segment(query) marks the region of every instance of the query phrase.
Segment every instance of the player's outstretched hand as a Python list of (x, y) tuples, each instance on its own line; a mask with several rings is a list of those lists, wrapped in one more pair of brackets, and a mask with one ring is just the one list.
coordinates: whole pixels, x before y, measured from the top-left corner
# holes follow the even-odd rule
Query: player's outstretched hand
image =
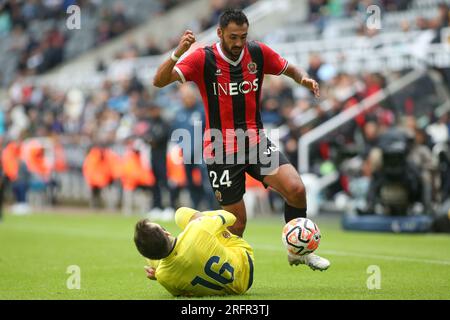
[(308, 78), (304, 78), (301, 83), (304, 87), (308, 88), (314, 94), (316, 98), (319, 98), (320, 96), (320, 92), (319, 85), (314, 79)]
[(181, 57), (184, 53), (188, 51), (192, 44), (196, 41), (194, 33), (190, 30), (186, 30), (181, 38), (178, 46), (176, 50), (175, 54), (177, 57)]
[(148, 279), (149, 278), (151, 280), (156, 280), (155, 271), (156, 271), (155, 268), (154, 268), (150, 266), (144, 266), (144, 269), (146, 273)]

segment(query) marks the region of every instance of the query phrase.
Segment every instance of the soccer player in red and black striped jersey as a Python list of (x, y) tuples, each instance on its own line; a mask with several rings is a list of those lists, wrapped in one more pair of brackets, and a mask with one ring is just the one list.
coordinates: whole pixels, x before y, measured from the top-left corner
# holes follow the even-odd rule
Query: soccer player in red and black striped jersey
[[(299, 174), (277, 147), (264, 135), (260, 112), (260, 100), (264, 74), (285, 75), (291, 78), (298, 84), (310, 89), (315, 96), (319, 97), (319, 87), (316, 81), (308, 77), (306, 73), (286, 60), (266, 45), (260, 42), (247, 40), (249, 24), (247, 17), (241, 10), (227, 9), (220, 17), (217, 33), (220, 41), (213, 45), (197, 49), (178, 62), (180, 57), (189, 50), (195, 39), (193, 32), (188, 30), (183, 35), (177, 48), (172, 54), (158, 69), (154, 79), (154, 86), (163, 87), (175, 81), (185, 82), (190, 81), (195, 82), (200, 91), (205, 109), (206, 119), (204, 138), (204, 155), (207, 165), (210, 181), (216, 196), (222, 207), (236, 216), (237, 221), (230, 229), (234, 234), (242, 236), (246, 223), (246, 212), (243, 196), (245, 192), (245, 177), (246, 173), (279, 192), (285, 199), (285, 218), (286, 222), (298, 217), (306, 217), (306, 197), (305, 188)], [(313, 269), (326, 270), (329, 266), (329, 261), (314, 254), (302, 256), (287, 256), (290, 264), (305, 264)], [(239, 143), (242, 133), (244, 133), (244, 145)], [(230, 154), (235, 155), (234, 162), (228, 161)], [(227, 156), (227, 162), (220, 161)], [(207, 162), (211, 157), (215, 160)], [(216, 147), (219, 140), (220, 148)], [(255, 157), (253, 151), (257, 149)]]

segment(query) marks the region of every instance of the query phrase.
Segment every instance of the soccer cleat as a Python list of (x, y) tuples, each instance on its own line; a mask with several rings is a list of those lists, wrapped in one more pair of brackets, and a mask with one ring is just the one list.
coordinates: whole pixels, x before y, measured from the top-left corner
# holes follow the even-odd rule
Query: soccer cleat
[(330, 261), (326, 259), (312, 253), (307, 255), (302, 256), (294, 255), (288, 253), (288, 261), (291, 266), (294, 265), (304, 264), (308, 266), (313, 270), (318, 270), (323, 271), (328, 269), (330, 265)]

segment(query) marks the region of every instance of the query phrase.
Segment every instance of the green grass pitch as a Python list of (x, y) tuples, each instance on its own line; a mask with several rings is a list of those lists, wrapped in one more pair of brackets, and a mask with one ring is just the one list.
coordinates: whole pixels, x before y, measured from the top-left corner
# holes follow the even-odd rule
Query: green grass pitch
[[(281, 242), (282, 218), (256, 218), (248, 221), (245, 237), (255, 250), (255, 270), (253, 287), (243, 296), (204, 298), (209, 299), (301, 300), (308, 299), (450, 299), (450, 235), (416, 235), (344, 232), (336, 219), (315, 218), (322, 232), (322, 242), (317, 252), (331, 260), (332, 264), (327, 272), (312, 271), (306, 266), (290, 267), (287, 262), (286, 254)], [(118, 215), (96, 214), (36, 214), (22, 217), (7, 215), (0, 224), (0, 299), (174, 299), (159, 284), (146, 279), (143, 271), (144, 261), (137, 252), (132, 241), (134, 225), (139, 217), (125, 217)], [(69, 290), (66, 284), (68, 277), (67, 268), (72, 265), (80, 266), (81, 273), (81, 288)], [(378, 266), (381, 274), (381, 289), (368, 289), (367, 283), (372, 274), (368, 272), (368, 266)], [(173, 234), (179, 233), (174, 223), (162, 223)]]

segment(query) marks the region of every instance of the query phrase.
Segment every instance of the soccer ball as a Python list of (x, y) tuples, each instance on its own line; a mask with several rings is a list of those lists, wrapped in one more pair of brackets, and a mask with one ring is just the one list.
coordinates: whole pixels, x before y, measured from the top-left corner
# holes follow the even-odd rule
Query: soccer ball
[(311, 253), (317, 249), (319, 245), (321, 237), (321, 234), (319, 229), (315, 223), (309, 219), (305, 218), (297, 218), (288, 222), (284, 227), (282, 233), (282, 240), (286, 247), (289, 253), (302, 256)]

